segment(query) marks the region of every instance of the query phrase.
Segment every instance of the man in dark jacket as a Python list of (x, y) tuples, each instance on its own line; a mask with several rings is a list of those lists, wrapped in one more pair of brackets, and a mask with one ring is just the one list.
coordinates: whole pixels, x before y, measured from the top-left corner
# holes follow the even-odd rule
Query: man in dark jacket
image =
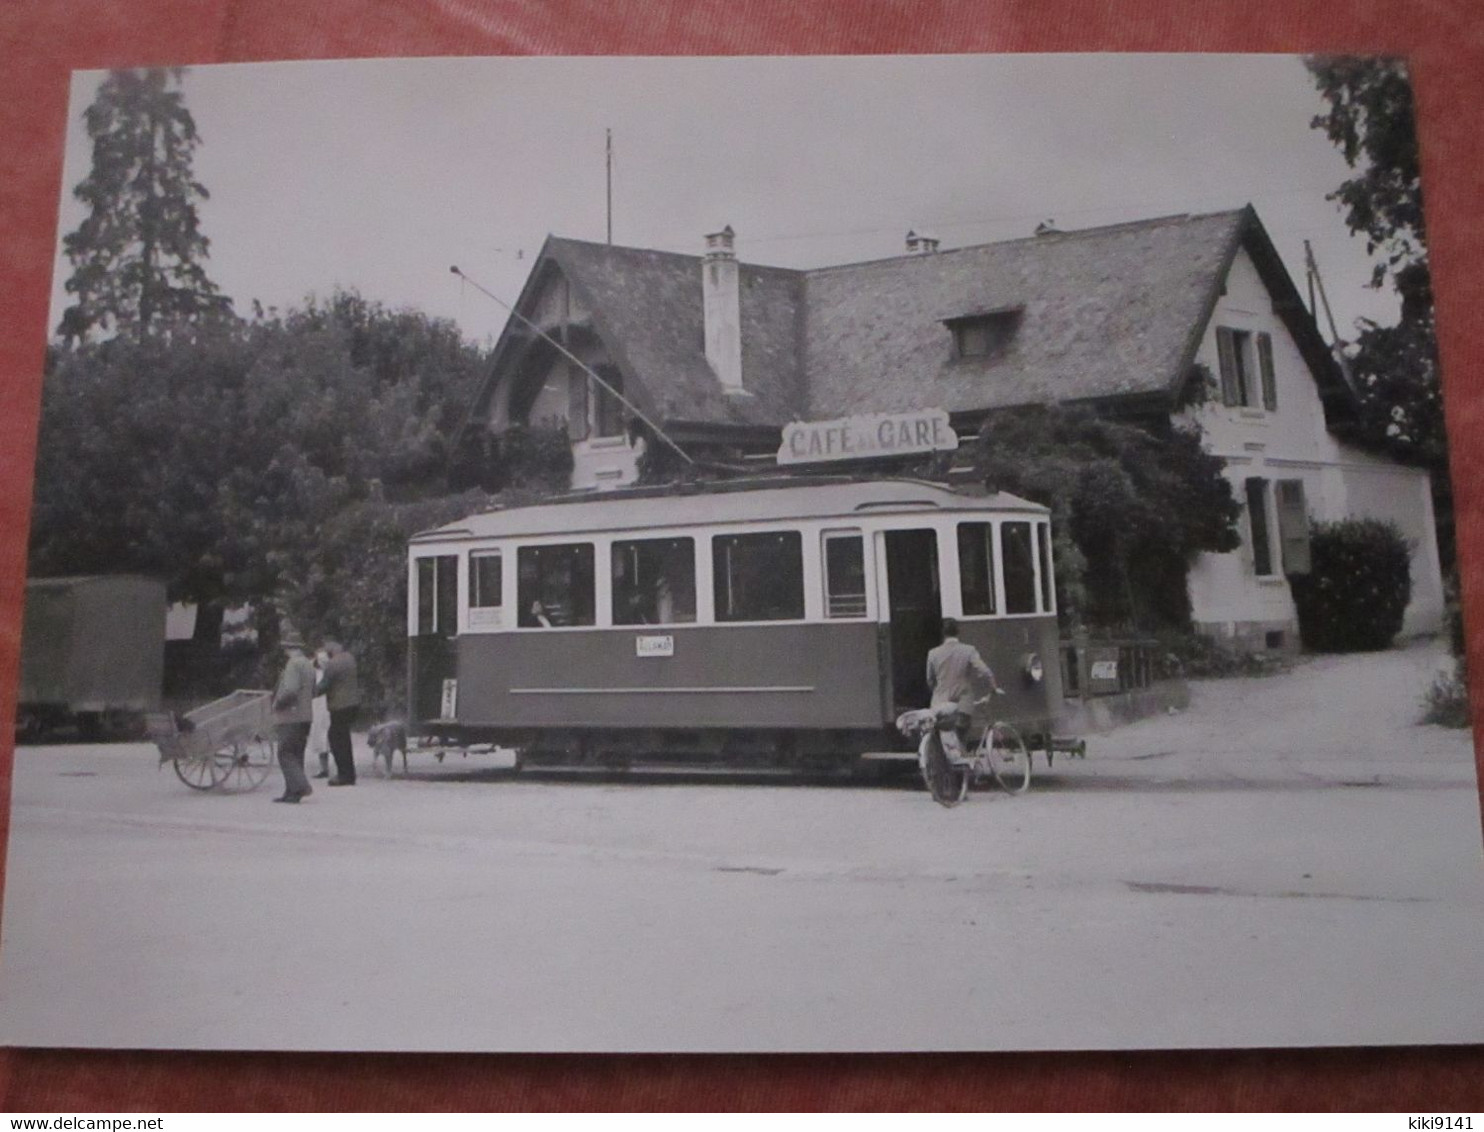
[(350, 729), (360, 703), (356, 662), (352, 654), (336, 639), (327, 638), (323, 645), (328, 656), (322, 672), (321, 687), (329, 711), (330, 723), (328, 737), (330, 751), (336, 765), (336, 775), (327, 782), (331, 786), (346, 786), (356, 784), (356, 774)]

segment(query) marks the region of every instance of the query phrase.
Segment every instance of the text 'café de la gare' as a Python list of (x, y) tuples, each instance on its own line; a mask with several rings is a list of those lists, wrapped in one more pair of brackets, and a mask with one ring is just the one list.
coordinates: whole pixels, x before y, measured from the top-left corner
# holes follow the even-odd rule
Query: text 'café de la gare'
[(888, 414), (819, 422), (792, 422), (785, 427), (777, 458), (779, 464), (911, 455), (957, 449), (959, 442), (946, 410), (930, 409), (908, 414)]

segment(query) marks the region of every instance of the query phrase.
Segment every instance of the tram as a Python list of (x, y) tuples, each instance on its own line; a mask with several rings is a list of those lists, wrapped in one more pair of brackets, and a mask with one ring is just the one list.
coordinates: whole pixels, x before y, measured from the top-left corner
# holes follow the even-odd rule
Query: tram
[(892, 724), (900, 712), (929, 703), (924, 662), (947, 616), (958, 619), (961, 639), (977, 647), (1008, 694), (997, 698), (994, 714), (1050, 750), (1052, 714), (1062, 697), (1049, 509), (1016, 496), (908, 479), (775, 478), (663, 489), (623, 489), (480, 513), (412, 537), (408, 565), (409, 703), (412, 729), (429, 741), (450, 745), (496, 744), (517, 749), (523, 762), (627, 766), (645, 762), (844, 769), (912, 750)]

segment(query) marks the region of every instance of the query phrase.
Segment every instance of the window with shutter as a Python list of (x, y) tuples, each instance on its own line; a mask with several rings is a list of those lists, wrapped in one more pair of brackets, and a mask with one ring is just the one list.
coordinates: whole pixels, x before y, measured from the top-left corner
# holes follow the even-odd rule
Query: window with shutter
[(1216, 332), (1219, 358), (1220, 380), (1223, 406), (1233, 406), (1240, 403), (1239, 386), (1240, 381), (1233, 329), (1226, 327), (1218, 327)]
[(1284, 480), (1278, 482), (1278, 520), (1283, 568), (1285, 575), (1307, 575), (1311, 569), (1310, 539), (1307, 507), (1303, 482), (1299, 480)]
[(1272, 344), (1271, 335), (1260, 332), (1257, 336), (1257, 348), (1264, 410), (1274, 411), (1277, 407), (1276, 385), (1273, 365)]
[(1250, 478), (1245, 481), (1246, 496), (1254, 569), (1258, 577), (1268, 577), (1274, 574), (1270, 537), (1267, 501), (1268, 497), (1268, 480), (1261, 478)]

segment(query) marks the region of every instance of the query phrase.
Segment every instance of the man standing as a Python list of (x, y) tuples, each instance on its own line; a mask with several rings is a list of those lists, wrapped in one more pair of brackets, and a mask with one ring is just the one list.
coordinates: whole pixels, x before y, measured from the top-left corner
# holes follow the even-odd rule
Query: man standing
[(285, 784), (284, 793), (272, 801), (284, 803), (296, 803), (313, 792), (304, 768), (304, 754), (312, 719), (312, 703), (315, 692), (315, 669), (304, 652), (304, 644), (295, 633), (286, 633), (282, 641), (286, 661), (273, 696), (272, 707), (278, 742), (278, 758)]
[(330, 723), (328, 736), (330, 751), (336, 765), (336, 775), (328, 781), (330, 786), (355, 785), (356, 775), (350, 728), (360, 703), (356, 662), (352, 654), (336, 639), (327, 638), (323, 645), (328, 657), (323, 668), (322, 689), (329, 711)]
[(955, 729), (961, 737), (967, 732), (974, 707), (976, 680), (996, 693), (1001, 691), (992, 671), (974, 646), (958, 641), (958, 623), (952, 618), (945, 618), (942, 623), (943, 643), (929, 652), (927, 659), (926, 680), (932, 692), (931, 708), (953, 705), (957, 710)]

